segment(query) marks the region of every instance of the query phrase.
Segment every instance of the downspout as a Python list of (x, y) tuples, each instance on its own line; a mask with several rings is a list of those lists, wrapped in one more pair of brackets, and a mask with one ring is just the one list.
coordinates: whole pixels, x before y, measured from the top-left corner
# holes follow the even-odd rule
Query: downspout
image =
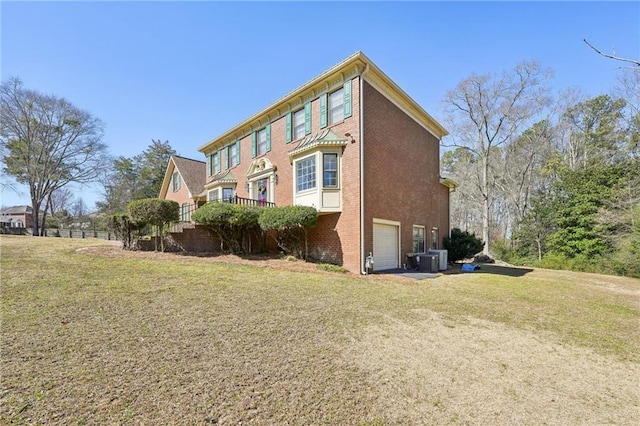
[(364, 88), (364, 75), (369, 71), (369, 63), (367, 63), (364, 70), (360, 75), (359, 106), (360, 148), (360, 235), (361, 257), (361, 274), (365, 276), (368, 272), (365, 267), (366, 256), (365, 249), (365, 235), (364, 200), (364, 128), (363, 124), (364, 110), (363, 96)]

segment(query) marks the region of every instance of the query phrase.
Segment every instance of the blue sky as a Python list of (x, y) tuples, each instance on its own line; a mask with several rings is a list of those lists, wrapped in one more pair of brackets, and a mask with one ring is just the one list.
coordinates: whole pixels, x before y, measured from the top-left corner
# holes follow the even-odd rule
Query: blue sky
[[(472, 73), (494, 73), (513, 67), (518, 61), (534, 59), (555, 71), (553, 86), (558, 90), (575, 87), (592, 96), (611, 91), (621, 64), (598, 55), (581, 41), (585, 38), (605, 52), (640, 59), (640, 2), (194, 2), (1, 2), (1, 77), (19, 76), (27, 88), (64, 97), (106, 122), (105, 140), (113, 156), (133, 156), (143, 151), (153, 139), (168, 140), (180, 155), (200, 159), (197, 148), (357, 51), (362, 51), (435, 118), (443, 121), (441, 101), (448, 90)], [(101, 195), (99, 185), (75, 189), (91, 209)], [(1, 205), (30, 204), (27, 190), (20, 195), (8, 191), (2, 194)]]

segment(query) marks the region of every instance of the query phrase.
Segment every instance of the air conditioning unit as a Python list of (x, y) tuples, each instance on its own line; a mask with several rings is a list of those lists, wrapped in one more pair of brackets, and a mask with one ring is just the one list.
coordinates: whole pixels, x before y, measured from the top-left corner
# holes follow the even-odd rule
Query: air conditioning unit
[(429, 249), (427, 254), (437, 254), (439, 259), (439, 261), (438, 270), (442, 271), (443, 270), (447, 270), (448, 266), (448, 259), (447, 250), (437, 250)]

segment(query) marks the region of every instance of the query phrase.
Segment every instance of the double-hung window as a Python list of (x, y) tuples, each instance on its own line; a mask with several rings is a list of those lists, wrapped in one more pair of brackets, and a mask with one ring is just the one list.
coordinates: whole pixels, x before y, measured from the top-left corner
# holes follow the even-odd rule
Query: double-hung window
[(324, 153), (322, 157), (323, 157), (323, 187), (328, 188), (338, 188), (338, 153)]
[(257, 132), (257, 155), (261, 155), (266, 153), (268, 151), (267, 148), (267, 135), (266, 128)]
[(293, 141), (304, 137), (306, 133), (305, 129), (306, 125), (305, 116), (305, 109), (301, 109), (293, 113), (292, 117), (293, 125)]
[(220, 172), (220, 152), (218, 151), (209, 155), (207, 158), (207, 170), (208, 176), (212, 176)]
[(271, 151), (271, 125), (269, 122), (262, 130), (251, 132), (251, 150), (252, 158), (255, 158), (257, 156), (265, 154)]
[(240, 160), (240, 150), (239, 141), (233, 144), (232, 144), (227, 147), (227, 167), (230, 168), (235, 166), (239, 164)]
[(413, 253), (425, 253), (425, 226), (417, 226), (413, 225)]
[(297, 191), (299, 192), (315, 188), (316, 186), (316, 156), (311, 156), (300, 160), (296, 164), (296, 183)]
[(213, 189), (215, 190), (210, 190), (208, 193), (208, 201), (218, 201), (219, 199), (219, 189)]
[(329, 124), (337, 123), (344, 119), (344, 92), (343, 88), (340, 89), (329, 94), (328, 99)]
[(173, 192), (177, 192), (179, 189), (180, 191), (181, 183), (180, 173), (176, 171), (176, 172), (173, 173), (172, 178), (172, 186)]

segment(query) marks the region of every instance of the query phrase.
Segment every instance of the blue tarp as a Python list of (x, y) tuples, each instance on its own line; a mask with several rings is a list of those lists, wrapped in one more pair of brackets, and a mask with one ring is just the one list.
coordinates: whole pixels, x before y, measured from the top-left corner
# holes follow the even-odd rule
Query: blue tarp
[(472, 272), (480, 269), (480, 265), (474, 264), (463, 264), (461, 268), (461, 271)]

